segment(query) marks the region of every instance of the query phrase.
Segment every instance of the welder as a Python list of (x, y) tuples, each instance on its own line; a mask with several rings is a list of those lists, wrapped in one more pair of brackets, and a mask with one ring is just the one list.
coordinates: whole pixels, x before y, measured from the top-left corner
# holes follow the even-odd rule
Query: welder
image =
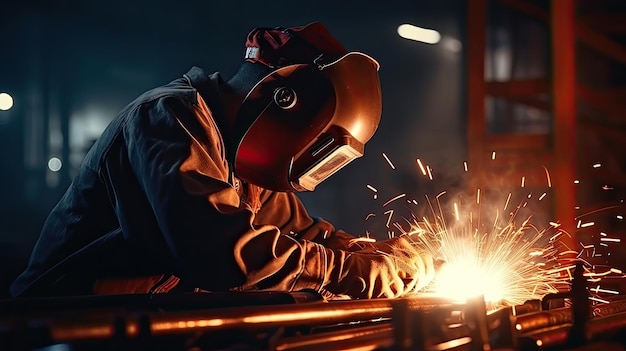
[(238, 72), (228, 80), (217, 72), (210, 74), (195, 66), (173, 82), (148, 91), (130, 103), (112, 121), (86, 155), (73, 182), (46, 219), (25, 271), (11, 285), (12, 296), (67, 296), (101, 294), (163, 293), (178, 291), (224, 292), (229, 291), (293, 291), (312, 289), (328, 297), (343, 296), (358, 298), (398, 297), (428, 284), (434, 274), (432, 259), (403, 237), (369, 243), (336, 228), (326, 220), (310, 217), (296, 193), (314, 190), (319, 183), (364, 153), (364, 144), (373, 136), (381, 117), (381, 92), (377, 61), (364, 53), (348, 51), (319, 21), (305, 26), (286, 28), (254, 28), (247, 37), (244, 59)]

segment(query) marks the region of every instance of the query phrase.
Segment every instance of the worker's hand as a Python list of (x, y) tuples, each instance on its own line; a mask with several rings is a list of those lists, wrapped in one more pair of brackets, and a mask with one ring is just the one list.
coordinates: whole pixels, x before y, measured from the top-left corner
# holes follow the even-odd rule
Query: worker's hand
[(381, 248), (371, 247), (350, 253), (342, 252), (346, 256), (338, 255), (334, 267), (335, 272), (331, 273), (331, 281), (325, 288), (335, 294), (345, 294), (355, 298), (399, 297), (407, 293), (417, 291), (430, 282), (434, 275), (433, 257), (425, 253), (421, 253), (404, 238), (394, 238), (376, 244)]
[(407, 292), (415, 292), (420, 290), (432, 281), (436, 272), (441, 265), (443, 261), (434, 260), (430, 254), (418, 249), (418, 247), (410, 242), (410, 239), (405, 236), (402, 236), (372, 243), (376, 253), (387, 254), (397, 258), (400, 265), (400, 269), (406, 272), (411, 272), (411, 269), (416, 269), (419, 274), (408, 274), (403, 279), (409, 279), (413, 285), (412, 289)]

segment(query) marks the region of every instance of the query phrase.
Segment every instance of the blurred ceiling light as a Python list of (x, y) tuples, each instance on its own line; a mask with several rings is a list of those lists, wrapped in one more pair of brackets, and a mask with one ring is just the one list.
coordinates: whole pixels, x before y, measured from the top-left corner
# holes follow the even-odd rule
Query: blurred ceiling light
[(1, 93), (0, 94), (0, 110), (9, 110), (13, 105), (13, 100), (12, 96), (7, 93), (3, 93), (5, 92)]
[(400, 36), (406, 39), (413, 40), (430, 44), (435, 44), (439, 42), (441, 38), (440, 33), (434, 30), (430, 29), (423, 28), (408, 24), (403, 24), (397, 27), (397, 31)]
[(62, 167), (62, 162), (59, 158), (55, 157), (53, 157), (49, 159), (48, 164), (48, 168), (53, 172), (58, 172)]

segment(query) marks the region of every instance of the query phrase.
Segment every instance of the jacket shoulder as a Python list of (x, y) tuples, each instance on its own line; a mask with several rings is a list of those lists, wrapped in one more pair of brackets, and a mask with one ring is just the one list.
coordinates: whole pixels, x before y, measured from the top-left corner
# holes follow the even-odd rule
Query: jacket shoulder
[(149, 90), (140, 95), (127, 106), (126, 110), (135, 108), (138, 106), (151, 103), (157, 100), (170, 97), (179, 99), (196, 104), (197, 102), (197, 90), (192, 86), (191, 86), (186, 78), (182, 77), (169, 83)]

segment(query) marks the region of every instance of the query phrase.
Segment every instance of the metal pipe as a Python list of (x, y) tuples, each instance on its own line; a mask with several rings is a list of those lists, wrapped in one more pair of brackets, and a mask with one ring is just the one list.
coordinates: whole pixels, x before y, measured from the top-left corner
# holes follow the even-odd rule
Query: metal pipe
[[(565, 307), (525, 314), (515, 318), (514, 323), (514, 327), (518, 332), (523, 333), (533, 330), (563, 324), (572, 323), (572, 310), (568, 307)], [(626, 301), (617, 301), (609, 303), (597, 305), (593, 307), (593, 314), (598, 318), (603, 316), (612, 315), (623, 312), (626, 312)]]
[[(524, 334), (519, 337), (519, 342), (522, 349), (537, 349), (542, 348), (547, 349), (566, 345), (568, 341), (568, 337), (572, 328), (572, 324), (567, 323), (556, 326), (552, 326), (545, 328), (532, 331), (528, 333)], [(586, 326), (586, 333), (590, 341), (600, 340), (609, 341), (611, 337), (619, 338), (618, 333), (626, 327), (626, 312), (589, 320)]]
[[(391, 347), (395, 350), (431, 350), (445, 350), (467, 344), (472, 340), (470, 328), (463, 324), (460, 316), (454, 313), (458, 309), (456, 305), (442, 306), (432, 310), (416, 309), (411, 307), (411, 301), (407, 299), (397, 299), (392, 301), (391, 319), (359, 326), (344, 325), (341, 329), (328, 332), (318, 332), (307, 335), (278, 340), (268, 349), (273, 350), (371, 350), (386, 349)], [(481, 304), (476, 301), (471, 301), (463, 305), (463, 308), (469, 308), (480, 309)], [(479, 320), (472, 323), (479, 324)], [(484, 312), (484, 301), (482, 305)]]
[(251, 291), (249, 292), (227, 292), (193, 293), (143, 294), (129, 294), (94, 296), (49, 297), (39, 298), (21, 298), (0, 300), (0, 319), (5, 316), (23, 315), (27, 312), (32, 315), (43, 316), (49, 312), (60, 311), (69, 312), (102, 310), (111, 313), (113, 309), (126, 310), (150, 310), (154, 311), (161, 310), (171, 311), (176, 310), (196, 310), (200, 309), (262, 305), (269, 305), (307, 303), (324, 300), (319, 293), (312, 291), (283, 292), (279, 291)]
[(393, 328), (388, 322), (380, 325), (361, 327), (338, 331), (328, 332), (320, 334), (315, 334), (283, 339), (278, 341), (270, 350), (283, 351), (318, 350), (349, 350), (353, 349), (364, 350), (374, 350), (387, 348), (393, 346)]
[(514, 321), (514, 327), (518, 332), (522, 333), (538, 329), (572, 322), (572, 311), (568, 308), (559, 308), (554, 310), (536, 312), (518, 316)]
[[(104, 315), (58, 318), (45, 319), (51, 338), (58, 341), (72, 341), (84, 339), (105, 339), (113, 337), (122, 330), (125, 338), (134, 338), (140, 335), (150, 335), (154, 336), (233, 329), (254, 329), (297, 326), (305, 325), (310, 326), (355, 321), (373, 320), (391, 317), (393, 299), (373, 299), (367, 300), (333, 301), (327, 302), (312, 302), (307, 304), (240, 307), (221, 309), (169, 312), (165, 313), (149, 312), (140, 315), (129, 313), (122, 315)], [(438, 298), (424, 298), (416, 296), (406, 298), (408, 309), (419, 310), (428, 310), (439, 307), (454, 305), (450, 300)], [(114, 328), (114, 318), (125, 326), (124, 328)]]
[[(330, 332), (287, 338), (279, 340), (269, 347), (269, 350), (275, 351), (334, 350), (377, 350), (388, 349), (399, 350), (404, 349), (402, 345), (398, 345), (394, 334), (396, 325), (388, 322), (378, 324)], [(407, 350), (426, 350), (430, 351), (449, 350), (466, 345), (471, 343), (472, 339), (469, 335), (469, 330), (457, 331), (452, 330), (447, 337), (436, 339), (426, 335), (416, 336), (416, 338)]]

